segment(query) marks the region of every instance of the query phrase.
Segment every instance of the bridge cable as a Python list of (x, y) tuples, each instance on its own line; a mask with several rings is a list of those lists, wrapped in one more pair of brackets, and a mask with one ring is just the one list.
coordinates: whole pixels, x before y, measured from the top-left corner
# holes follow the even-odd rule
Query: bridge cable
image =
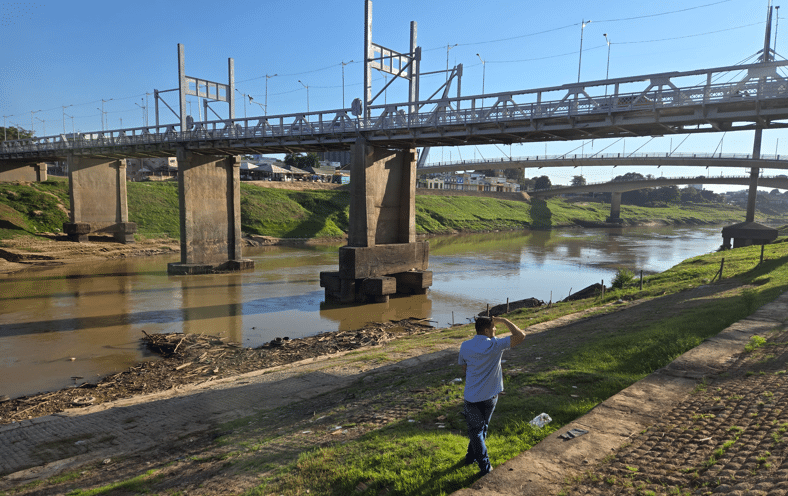
[[(718, 144), (714, 151), (712, 153), (712, 158), (714, 155), (721, 146), (723, 142), (723, 140), (727, 131), (725, 131), (722, 136), (721, 139)], [(720, 157), (721, 159), (721, 154)]]
[(670, 151), (669, 156), (672, 156), (673, 152), (675, 151), (689, 138), (690, 134), (687, 134), (685, 138), (672, 150)]
[(639, 147), (634, 151), (630, 154), (626, 156), (628, 157), (630, 157), (632, 156), (639, 150), (652, 141), (655, 137), (652, 136), (648, 141)]
[(608, 148), (609, 148), (625, 138), (626, 137), (622, 137), (620, 138), (609, 145), (600, 150), (592, 155), (591, 155), (587, 158), (591, 158), (599, 154)]

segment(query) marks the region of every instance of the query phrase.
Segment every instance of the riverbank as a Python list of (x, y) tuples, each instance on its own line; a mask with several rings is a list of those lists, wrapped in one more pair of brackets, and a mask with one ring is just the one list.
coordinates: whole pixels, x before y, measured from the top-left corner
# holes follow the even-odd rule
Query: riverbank
[[(45, 427), (68, 422), (71, 430), (61, 439), (46, 435), (34, 443), (37, 462), (64, 460), (48, 468), (69, 471), (34, 486), (16, 487), (14, 494), (59, 494), (96, 488), (124, 488), (137, 492), (183, 491), (192, 494), (304, 494), (308, 488), (311, 494), (445, 494), (475, 482), (475, 468), (458, 465), (467, 444), (460, 415), (462, 384), (457, 382), (456, 348), (473, 333), (468, 325), (407, 337), (319, 362), (300, 363), (288, 380), (278, 371), (243, 377), (180, 397), (175, 390), (164, 395), (140, 400), (139, 409), (87, 409), (39, 423)], [(529, 333), (525, 343), (507, 354), (504, 366), (506, 391), (497, 408), (489, 443), (494, 466), (518, 455), (628, 385), (653, 372), (788, 289), (788, 242), (767, 246), (764, 264), (758, 264), (760, 249), (753, 247), (692, 258), (665, 272), (646, 278), (644, 289), (628, 287), (607, 297), (514, 312), (510, 317)], [(532, 429), (527, 421), (542, 412), (548, 412), (554, 420), (545, 430)], [(724, 280), (707, 284), (726, 256)], [(97, 426), (124, 426), (106, 435)], [(22, 474), (12, 486), (37, 473)], [(125, 414), (111, 422), (112, 412)], [(84, 465), (91, 452), (95, 462)]]
[[(128, 199), (130, 220), (138, 224), (137, 244), (121, 245), (106, 237), (93, 236), (89, 243), (68, 243), (59, 231), (68, 218), (69, 202), (67, 182), (60, 179), (39, 183), (0, 183), (0, 274), (36, 267), (94, 260), (177, 253), (179, 249), (179, 234), (177, 184), (173, 182), (128, 183)], [(349, 194), (346, 187), (329, 187), (318, 190), (270, 187), (266, 185), (243, 183), (242, 188), (242, 226), (248, 246), (299, 246), (341, 242), (345, 241), (348, 222)], [(609, 206), (598, 203), (571, 203), (559, 199), (535, 200), (530, 203), (482, 197), (416, 196), (416, 227), (420, 238), (444, 234), (541, 229), (584, 226), (606, 226), (605, 220), (609, 214)], [(720, 224), (740, 221), (744, 214), (740, 208), (717, 204), (692, 204), (657, 208), (622, 206), (623, 226), (684, 225)]]

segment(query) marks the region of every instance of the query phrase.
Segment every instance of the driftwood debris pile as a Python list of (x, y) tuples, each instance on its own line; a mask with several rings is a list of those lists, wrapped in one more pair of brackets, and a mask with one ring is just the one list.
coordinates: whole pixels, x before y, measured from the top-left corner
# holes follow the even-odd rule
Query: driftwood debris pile
[(79, 377), (73, 377), (74, 385), (61, 390), (16, 398), (0, 397), (0, 425), (59, 412), (69, 408), (100, 404), (105, 402), (174, 388), (185, 385), (203, 383), (217, 378), (230, 376), (365, 347), (379, 345), (402, 336), (427, 333), (432, 327), (427, 320), (412, 318), (384, 323), (372, 323), (359, 330), (330, 332), (299, 339), (278, 338), (257, 348), (245, 348), (224, 338), (202, 334), (149, 334), (143, 331), (142, 343), (149, 349), (164, 359), (140, 362), (126, 370), (104, 378), (97, 382), (88, 382)]

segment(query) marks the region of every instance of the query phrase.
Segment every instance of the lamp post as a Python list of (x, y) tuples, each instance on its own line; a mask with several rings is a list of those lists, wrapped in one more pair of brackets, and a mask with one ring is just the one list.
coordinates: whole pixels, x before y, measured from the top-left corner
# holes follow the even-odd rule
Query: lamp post
[(268, 81), (269, 79), (277, 76), (279, 74), (275, 74), (273, 75), (266, 75), (265, 96), (265, 115), (267, 115), (267, 106), (268, 86)]
[(344, 110), (345, 106), (345, 80), (344, 69), (345, 65), (347, 65), (354, 62), (355, 61), (351, 60), (348, 62), (341, 61), (342, 73), (342, 101), (343, 99), (342, 107)]
[(446, 79), (448, 82), (449, 66), (449, 55), (450, 49), (454, 48), (454, 47), (458, 46), (458, 44), (450, 45), (447, 44), (447, 50), (446, 69)]
[(142, 112), (142, 124), (146, 127), (148, 126), (147, 117), (147, 110), (146, 106), (141, 105), (134, 102), (134, 104), (140, 108), (141, 108)]
[(250, 103), (253, 103), (259, 105), (264, 112), (265, 115), (267, 115), (267, 108), (264, 107), (261, 103), (254, 101), (252, 96), (250, 94), (248, 97)]
[(41, 111), (42, 110), (38, 110), (36, 111), (31, 111), (31, 138), (34, 134), (34, 114)]
[(71, 107), (73, 105), (69, 105), (67, 106), (60, 106), (62, 107), (63, 119), (62, 117), (63, 129), (63, 134), (65, 134), (66, 133), (65, 128), (65, 108)]
[(64, 113), (64, 117), (68, 117), (71, 118), (72, 122), (72, 139), (75, 139), (74, 120), (74, 116), (67, 114)]
[(104, 129), (104, 123), (105, 117), (104, 117), (106, 113), (104, 111), (104, 103), (110, 101), (114, 99), (111, 99), (113, 98), (105, 100), (105, 99), (100, 100), (102, 101), (101, 111), (102, 113), (102, 132)]
[(306, 90), (307, 102), (307, 113), (309, 113), (310, 112), (309, 107), (309, 86), (305, 84), (300, 80), (297, 81), (303, 85), (301, 86), (304, 86)]
[(104, 112), (102, 108), (98, 108), (97, 106), (97, 111), (98, 109), (101, 113), (101, 126), (103, 132), (105, 127), (104, 124)]
[[(608, 50), (607, 59), (606, 80), (609, 79), (609, 71), (610, 55), (611, 43), (606, 33), (602, 34), (605, 38), (607, 44)], [(607, 83), (605, 86), (605, 97), (607, 94)]]
[(36, 117), (36, 120), (39, 120), (43, 125), (43, 131), (42, 135), (45, 136), (46, 136), (46, 133), (45, 120), (39, 119), (41, 118)]
[(580, 82), (581, 65), (582, 59), (582, 55), (583, 37), (584, 29), (586, 25), (591, 23), (593, 21), (589, 20), (587, 21), (582, 21), (581, 26), (580, 49), (579, 55), (578, 76), (578, 80), (576, 81)]
[(235, 90), (240, 94), (243, 96), (244, 108), (244, 118), (247, 118), (246, 104), (246, 100), (248, 96), (248, 95), (242, 92), (236, 88)]
[(10, 116), (3, 116), (4, 122), (4, 127), (3, 125), (4, 133), (4, 141), (8, 140), (7, 139), (7, 131), (6, 118)]
[(482, 59), (479, 53), (475, 54), (478, 56), (481, 61), (483, 65), (483, 79), (482, 94), (486, 93), (485, 92), (485, 83), (486, 67), (486, 63), (484, 59)]

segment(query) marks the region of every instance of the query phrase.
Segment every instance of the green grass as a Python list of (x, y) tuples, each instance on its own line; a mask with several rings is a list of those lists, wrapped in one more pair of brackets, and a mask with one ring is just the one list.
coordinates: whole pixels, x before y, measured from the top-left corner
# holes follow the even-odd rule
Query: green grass
[(130, 494), (146, 492), (146, 489), (157, 471), (157, 469), (151, 469), (143, 474), (127, 480), (117, 482), (97, 488), (86, 490), (76, 489), (67, 493), (67, 496), (93, 496), (105, 494), (116, 494), (121, 493), (126, 494)]
[(61, 232), (63, 223), (68, 221), (68, 209), (70, 204), (68, 194), (68, 184), (60, 179), (45, 182), (25, 184), (5, 183), (0, 184), (0, 239), (6, 239), (22, 235), (27, 235), (45, 232)]
[[(610, 297), (652, 298), (704, 284), (719, 266), (719, 258), (726, 257), (724, 278), (736, 277), (741, 283), (751, 286), (752, 296), (745, 299), (739, 290), (723, 292), (664, 318), (650, 320), (574, 347), (545, 338), (539, 343), (546, 355), (558, 351), (547, 368), (533, 373), (523, 373), (505, 377), (505, 389), (512, 392), (529, 385), (545, 387), (556, 393), (549, 395), (508, 394), (498, 403), (488, 443), (492, 464), (496, 466), (526, 450), (551, 433), (587, 412), (600, 402), (666, 364), (709, 337), (750, 314), (752, 297), (757, 308), (788, 289), (788, 245), (781, 243), (766, 247), (766, 261), (758, 266), (760, 247), (751, 247), (689, 259), (663, 273), (646, 278), (644, 290), (625, 289)], [(460, 416), (462, 384), (446, 386), (456, 374), (456, 369), (428, 376), (434, 385), (426, 388), (427, 402), (420, 412), (411, 417), (415, 422), (401, 422), (369, 433), (356, 440), (314, 449), (304, 453), (295, 461), (265, 477), (261, 485), (246, 494), (305, 494), (308, 488), (310, 495), (377, 494), (387, 487), (392, 495), (444, 495), (471, 484), (476, 478), (477, 467), (458, 464), (464, 455), (468, 440), (463, 436), (464, 424)], [(555, 305), (547, 318), (545, 309), (524, 309), (509, 315), (521, 327), (602, 302), (598, 300)], [(542, 412), (548, 412), (554, 421), (542, 430), (531, 427), (527, 421)], [(446, 329), (434, 334), (445, 339), (461, 335), (468, 330)], [(431, 426), (438, 415), (446, 416), (447, 429), (435, 431)], [(434, 338), (419, 337), (420, 346), (425, 346)], [(720, 455), (716, 454), (708, 461), (713, 464)]]

